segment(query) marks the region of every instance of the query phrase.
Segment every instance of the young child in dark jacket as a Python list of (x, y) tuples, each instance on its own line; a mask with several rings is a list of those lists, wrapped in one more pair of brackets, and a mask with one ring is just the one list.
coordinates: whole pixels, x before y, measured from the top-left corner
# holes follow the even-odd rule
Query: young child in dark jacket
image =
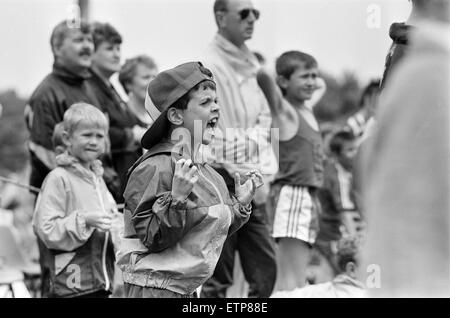
[[(118, 265), (122, 268), (126, 297), (159, 297), (182, 298), (196, 297), (196, 290), (212, 275), (221, 252), (225, 239), (247, 221), (251, 212), (251, 202), (258, 182), (263, 179), (259, 172), (251, 171), (244, 176), (235, 175), (235, 194), (231, 196), (223, 179), (209, 164), (201, 160), (201, 146), (211, 143), (220, 115), (216, 97), (216, 87), (211, 72), (198, 62), (190, 62), (160, 73), (149, 83), (145, 107), (154, 121), (142, 139), (142, 146), (149, 151), (130, 168), (127, 185), (124, 193), (125, 203), (124, 218), (125, 222), (124, 237), (118, 256)], [(240, 182), (245, 178), (245, 184)]]

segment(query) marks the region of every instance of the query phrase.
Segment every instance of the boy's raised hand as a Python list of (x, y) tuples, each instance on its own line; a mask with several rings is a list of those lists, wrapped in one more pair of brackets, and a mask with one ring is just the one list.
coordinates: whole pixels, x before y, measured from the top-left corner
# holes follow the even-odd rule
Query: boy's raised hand
[(198, 172), (196, 167), (194, 166), (191, 167), (192, 163), (192, 159), (181, 159), (176, 162), (175, 168), (172, 185), (172, 189), (171, 193), (174, 200), (183, 201), (188, 197), (198, 179)]
[(94, 227), (102, 231), (107, 231), (111, 228), (112, 222), (112, 214), (109, 213), (105, 213), (101, 211), (90, 211), (92, 212), (87, 212), (83, 214), (84, 217), (87, 225)]
[(241, 178), (239, 173), (235, 173), (234, 177), (235, 185), (235, 192), (236, 198), (242, 205), (246, 205), (250, 204), (253, 198), (257, 188), (263, 185), (263, 179), (261, 174), (257, 170), (253, 170), (244, 175), (249, 178), (241, 185)]

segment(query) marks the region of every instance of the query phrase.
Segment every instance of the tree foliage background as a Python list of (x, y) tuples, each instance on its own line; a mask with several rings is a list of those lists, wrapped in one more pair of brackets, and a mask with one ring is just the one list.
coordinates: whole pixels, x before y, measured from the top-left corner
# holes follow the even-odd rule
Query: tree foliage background
[(359, 102), (362, 88), (359, 83), (357, 76), (351, 72), (344, 72), (340, 79), (329, 74), (322, 72), (321, 76), (325, 81), (327, 85), (327, 89), (325, 94), (318, 104), (314, 107), (314, 112), (319, 122), (326, 123), (331, 123), (338, 124), (342, 122), (349, 116), (359, 109)]
[(26, 103), (26, 99), (19, 97), (14, 90), (9, 90), (0, 92), (0, 103), (2, 106), (2, 113), (0, 119), (0, 171), (3, 175), (10, 172), (20, 172), (26, 167), (28, 159), (27, 141), (29, 136), (25, 123), (23, 114)]

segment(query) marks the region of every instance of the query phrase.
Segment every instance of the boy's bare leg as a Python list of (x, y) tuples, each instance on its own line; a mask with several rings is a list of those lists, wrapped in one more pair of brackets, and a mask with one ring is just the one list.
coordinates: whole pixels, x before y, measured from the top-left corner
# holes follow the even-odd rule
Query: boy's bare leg
[(307, 268), (310, 256), (310, 248), (307, 243), (297, 239), (291, 238), (280, 238), (278, 243), (277, 254), (278, 270), (276, 288), (277, 291), (288, 291), (305, 286), (307, 275)]

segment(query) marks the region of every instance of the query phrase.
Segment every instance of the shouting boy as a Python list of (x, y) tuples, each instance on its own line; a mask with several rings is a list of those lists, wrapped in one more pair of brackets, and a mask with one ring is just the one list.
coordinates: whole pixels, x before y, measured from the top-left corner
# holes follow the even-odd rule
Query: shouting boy
[[(149, 83), (146, 100), (146, 108), (154, 122), (142, 138), (142, 146), (149, 151), (135, 163), (129, 172), (127, 185), (124, 193), (125, 203), (124, 219), (125, 227), (123, 244), (118, 256), (118, 264), (122, 268), (126, 297), (159, 297), (182, 298), (196, 297), (195, 292), (213, 273), (226, 238), (248, 220), (251, 212), (251, 201), (255, 192), (257, 179), (263, 180), (259, 172), (251, 171), (244, 176), (235, 175), (235, 194), (231, 196), (222, 177), (209, 164), (198, 161), (200, 145), (211, 143), (220, 115), (216, 97), (216, 86), (210, 71), (197, 62), (190, 62), (160, 73)], [(178, 140), (178, 136), (184, 137), (181, 144)], [(241, 184), (241, 178), (247, 178), (246, 182)]]

